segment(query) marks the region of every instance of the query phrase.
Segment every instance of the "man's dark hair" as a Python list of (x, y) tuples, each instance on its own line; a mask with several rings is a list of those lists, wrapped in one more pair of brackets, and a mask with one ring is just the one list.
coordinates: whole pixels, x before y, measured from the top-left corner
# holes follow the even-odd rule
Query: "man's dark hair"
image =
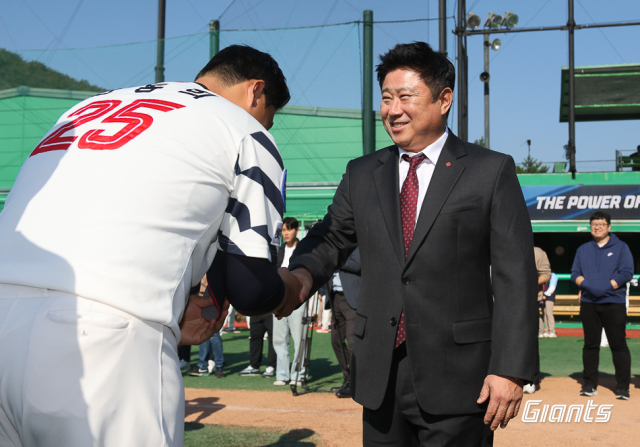
[(376, 68), (378, 82), (381, 88), (388, 73), (397, 69), (410, 69), (416, 72), (430, 89), (432, 96), (432, 102), (436, 101), (443, 90), (448, 87), (453, 91), (455, 84), (455, 69), (453, 65), (442, 53), (434, 51), (429, 44), (422, 42), (415, 42), (407, 44), (398, 44), (385, 54), (380, 56), (380, 63)]
[(268, 54), (245, 45), (232, 45), (219, 51), (197, 75), (196, 79), (205, 76), (214, 76), (229, 88), (241, 82), (253, 79), (265, 81), (264, 93), (266, 98), (266, 106), (272, 105), (278, 110), (288, 103), (290, 99), (290, 94), (286, 83), (286, 79), (276, 61)]
[(293, 217), (286, 217), (283, 222), (283, 225), (288, 225), (286, 226), (290, 229), (298, 229), (299, 227), (299, 223), (297, 219)]
[(612, 224), (611, 223), (611, 217), (608, 213), (601, 211), (596, 211), (591, 215), (590, 219), (590, 223), (594, 220), (596, 220), (605, 219), (608, 225)]

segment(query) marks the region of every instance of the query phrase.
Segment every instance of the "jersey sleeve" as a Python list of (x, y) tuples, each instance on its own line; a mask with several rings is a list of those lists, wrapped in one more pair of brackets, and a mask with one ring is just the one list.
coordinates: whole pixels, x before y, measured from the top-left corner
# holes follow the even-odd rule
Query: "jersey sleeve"
[(284, 211), (286, 171), (278, 150), (271, 136), (264, 132), (256, 132), (245, 137), (241, 143), (234, 171), (233, 187), (218, 236), (219, 246), (222, 251), (232, 254), (250, 257), (263, 258), (275, 263), (280, 242), (280, 236)]

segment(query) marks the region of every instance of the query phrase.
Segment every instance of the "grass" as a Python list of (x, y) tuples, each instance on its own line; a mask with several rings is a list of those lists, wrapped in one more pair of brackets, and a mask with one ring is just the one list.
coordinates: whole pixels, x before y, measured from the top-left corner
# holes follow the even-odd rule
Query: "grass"
[[(559, 337), (555, 339), (539, 339), (541, 372), (544, 376), (563, 377), (581, 377), (583, 369), (582, 364), (582, 357), (583, 337)], [(609, 348), (600, 348), (600, 364), (599, 369), (601, 377), (613, 376), (614, 372), (614, 368), (612, 360), (611, 351)], [(640, 377), (640, 366), (637, 361), (640, 356), (640, 339), (636, 338), (630, 339), (628, 337), (627, 342), (631, 353), (632, 363), (632, 367), (631, 371), (632, 377)]]
[(316, 446), (319, 441), (318, 437), (312, 430), (304, 429), (259, 430), (244, 427), (208, 425), (198, 423), (185, 423), (185, 432), (184, 447), (237, 447), (260, 446), (299, 447)]
[[(226, 378), (218, 379), (212, 376), (204, 377), (193, 377), (184, 375), (185, 387), (257, 390), (268, 390), (290, 392), (289, 387), (276, 387), (272, 385), (275, 379), (267, 379), (260, 376), (242, 377), (237, 374), (249, 364), (249, 349), (248, 330), (244, 330), (237, 334), (224, 334), (223, 339)], [(541, 370), (544, 376), (561, 377), (571, 377), (582, 372), (582, 355), (583, 337), (559, 337), (555, 339), (539, 339)], [(315, 333), (313, 336), (310, 372), (308, 382), (311, 387), (326, 392), (332, 387), (342, 384), (342, 375), (331, 345), (330, 334)], [(610, 348), (602, 348), (600, 352), (600, 372), (603, 377), (614, 374), (614, 370)], [(626, 339), (633, 359), (640, 359), (640, 338)], [(632, 376), (640, 377), (640, 362), (632, 362)], [(198, 356), (198, 346), (193, 346), (192, 351), (192, 365), (196, 364)], [(265, 370), (267, 345), (265, 340), (263, 351), (263, 360), (261, 370)], [(290, 357), (293, 358), (293, 343), (291, 343)]]
[[(223, 447), (268, 446), (306, 447), (319, 445), (319, 438), (312, 430), (264, 429), (255, 429), (244, 427), (212, 425), (197, 423), (185, 423), (185, 447)], [(237, 374), (249, 364), (249, 350), (248, 329), (238, 334), (224, 334), (223, 339), (226, 378), (218, 379), (212, 376), (204, 377), (193, 377), (184, 375), (184, 386), (198, 388), (260, 390), (266, 390), (291, 393), (289, 387), (276, 387), (272, 385), (275, 379), (267, 379), (260, 377), (242, 377)], [(559, 337), (555, 339), (539, 339), (541, 369), (542, 377), (570, 377), (577, 379), (582, 378), (582, 337)], [(313, 338), (309, 385), (321, 392), (342, 383), (342, 375), (332, 348), (329, 334), (320, 334), (314, 333)], [(600, 367), (601, 377), (612, 377), (614, 372), (610, 348), (602, 348), (600, 352)], [(632, 359), (640, 359), (640, 339), (627, 339)], [(640, 364), (636, 360), (632, 365), (632, 383), (640, 380)], [(197, 362), (199, 348), (195, 345), (192, 349), (192, 365)], [(267, 346), (265, 341), (263, 351), (263, 360), (261, 370), (265, 370)], [(293, 358), (293, 347), (291, 346), (290, 358)]]
[[(225, 378), (217, 379), (213, 376), (194, 377), (183, 374), (185, 387), (257, 390), (265, 390), (291, 392), (289, 386), (279, 387), (273, 386), (274, 378), (269, 379), (258, 376), (243, 377), (237, 374), (249, 365), (249, 331), (245, 329), (238, 334), (224, 334), (222, 338), (225, 361)], [(321, 391), (327, 391), (332, 387), (341, 385), (343, 380), (341, 371), (331, 345), (330, 334), (314, 333), (312, 340), (311, 358), (309, 372), (308, 383), (313, 388), (317, 388)], [(191, 353), (191, 364), (195, 365), (198, 360), (198, 347), (193, 345)], [(261, 371), (265, 371), (266, 365), (267, 342), (265, 340), (263, 348), (263, 357)], [(293, 343), (290, 342), (290, 359), (293, 359)]]

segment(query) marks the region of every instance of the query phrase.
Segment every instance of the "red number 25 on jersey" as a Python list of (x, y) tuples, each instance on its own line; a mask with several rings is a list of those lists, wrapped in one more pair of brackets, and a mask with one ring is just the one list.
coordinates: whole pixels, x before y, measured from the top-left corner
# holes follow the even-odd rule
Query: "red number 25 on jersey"
[(113, 113), (103, 119), (100, 123), (119, 123), (125, 126), (113, 135), (103, 135), (104, 129), (96, 128), (88, 130), (81, 135), (78, 144), (79, 149), (108, 150), (118, 149), (150, 127), (154, 117), (136, 110), (144, 108), (167, 112), (185, 107), (179, 104), (161, 100), (147, 99), (135, 100), (130, 104), (117, 109), (123, 101), (117, 100), (108, 100), (92, 102), (71, 114), (69, 118), (75, 118), (52, 133), (38, 144), (30, 156), (54, 150), (66, 150), (80, 136), (63, 136), (68, 132), (81, 125), (97, 119), (116, 109)]

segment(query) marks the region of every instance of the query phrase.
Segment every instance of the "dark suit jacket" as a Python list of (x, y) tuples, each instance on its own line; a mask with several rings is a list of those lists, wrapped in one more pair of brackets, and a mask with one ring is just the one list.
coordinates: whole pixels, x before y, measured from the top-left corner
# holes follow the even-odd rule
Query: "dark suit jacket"
[(462, 414), (485, 410), (476, 402), (487, 373), (532, 380), (535, 372), (537, 319), (536, 308), (537, 277), (533, 253), (533, 239), (531, 225), (512, 157), (461, 141), (450, 132), (438, 161), (419, 215), (407, 258), (404, 253), (399, 196), (398, 151), (395, 145), (351, 161), (322, 223), (315, 226), (299, 244), (288, 268), (307, 267), (314, 279), (314, 289), (325, 283), (336, 268), (342, 266), (357, 244), (361, 252), (362, 293), (355, 323), (352, 368), (354, 399), (367, 408), (376, 409), (381, 405), (388, 382), (398, 322), (404, 308), (407, 334), (406, 345), (413, 381), (420, 407), (430, 414)]
[[(286, 242), (281, 244), (281, 245), (278, 249), (276, 261), (276, 267), (279, 268), (281, 267), (284, 260)], [(299, 242), (298, 238), (295, 240)], [(296, 248), (297, 250), (297, 245)]]
[[(353, 309), (357, 309), (360, 295), (361, 281), (361, 265), (360, 252), (358, 248), (356, 248), (339, 271), (340, 280), (347, 303)], [(328, 292), (332, 308), (335, 293), (333, 291), (333, 275), (327, 284)]]

